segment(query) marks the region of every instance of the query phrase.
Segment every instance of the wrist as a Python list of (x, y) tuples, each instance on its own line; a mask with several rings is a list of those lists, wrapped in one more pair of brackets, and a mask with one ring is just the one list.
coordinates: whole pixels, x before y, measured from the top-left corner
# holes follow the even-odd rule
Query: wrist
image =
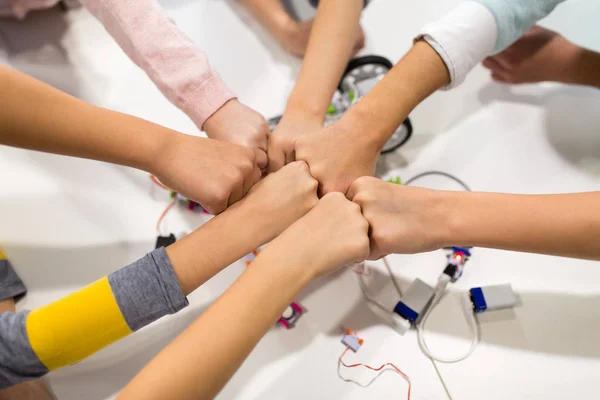
[(472, 245), (470, 234), (473, 222), (470, 217), (474, 212), (479, 203), (473, 200), (474, 193), (461, 192), (441, 191), (436, 190), (434, 194), (431, 207), (434, 211), (436, 221), (434, 223), (437, 225), (431, 229), (435, 236), (435, 240), (438, 248), (447, 247), (455, 245)]
[(561, 82), (566, 83), (600, 87), (600, 54), (569, 43), (571, 47), (568, 52), (566, 50), (565, 54), (569, 61), (568, 66), (565, 70)]
[(310, 257), (309, 252), (301, 250), (297, 240), (290, 243), (286, 240), (285, 236), (280, 236), (268, 245), (261, 253), (262, 263), (267, 268), (275, 269), (285, 279), (297, 286), (297, 290), (301, 290), (319, 275), (315, 272), (320, 270), (318, 265), (320, 262), (317, 257)]
[(326, 109), (323, 109), (314, 103), (308, 102), (303, 99), (296, 99), (293, 93), (292, 93), (282, 117), (286, 122), (302, 124), (303, 125), (315, 125), (322, 126), (324, 122), (326, 113)]
[(379, 154), (389, 138), (392, 134), (379, 128), (378, 124), (372, 124), (368, 123), (377, 117), (367, 109), (359, 108), (360, 103), (350, 109), (344, 117), (334, 124), (336, 128), (348, 133), (348, 138), (362, 147)]
[(132, 151), (133, 158), (131, 166), (142, 170), (154, 175), (161, 175), (161, 172), (165, 170), (165, 164), (169, 162), (170, 156), (177, 144), (178, 140), (183, 134), (155, 124), (152, 129), (146, 129), (137, 142), (138, 152)]

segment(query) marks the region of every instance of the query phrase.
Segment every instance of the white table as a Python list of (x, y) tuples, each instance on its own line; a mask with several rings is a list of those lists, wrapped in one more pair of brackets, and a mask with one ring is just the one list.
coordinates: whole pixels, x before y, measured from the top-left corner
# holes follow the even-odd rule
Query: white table
[[(481, 249), (475, 249), (462, 279), (451, 287), (452, 293), (429, 318), (428, 343), (439, 352), (461, 352), (468, 344), (467, 327), (457, 302), (458, 294), (474, 286), (511, 282), (523, 303), (515, 310), (482, 317), (482, 342), (469, 360), (439, 367), (455, 399), (555, 399), (596, 397), (600, 369), (599, 320), (600, 264), (593, 262)], [(527, 193), (577, 192), (600, 189), (600, 91), (589, 89), (551, 85), (511, 88), (491, 83), (485, 71), (478, 67), (463, 86), (451, 92), (435, 94), (412, 113), (416, 136), (399, 153), (385, 159), (392, 172), (406, 178), (426, 170), (437, 169), (457, 174), (476, 190)], [(140, 257), (154, 246), (156, 219), (168, 201), (165, 195), (154, 188), (145, 173), (100, 163), (0, 147), (0, 243), (31, 290), (18, 307), (33, 308), (55, 300)], [(406, 399), (406, 383), (395, 374), (385, 373), (367, 390), (341, 381), (336, 374), (336, 361), (343, 348), (339, 341), (342, 328), (357, 329), (366, 342), (361, 351), (348, 359), (376, 365), (390, 360), (412, 376), (414, 399), (443, 399), (445, 395), (429, 361), (419, 352), (414, 331), (403, 337), (384, 324), (366, 308), (353, 273), (346, 271), (313, 284), (298, 299), (309, 311), (292, 331), (276, 328), (269, 332), (218, 398), (223, 399)], [(95, 104), (133, 114), (187, 133), (198, 134), (196, 127), (163, 97), (139, 69), (132, 64), (93, 18), (82, 10), (63, 14), (54, 11), (35, 14), (23, 22), (0, 21), (0, 60)], [(210, 60), (243, 101), (269, 117), (281, 113), (300, 63), (279, 49), (274, 41), (230, 1), (162, 0), (170, 15), (209, 54)], [(190, 307), (175, 316), (167, 317), (78, 364), (50, 374), (50, 380), (60, 399), (110, 399), (150, 359), (213, 301), (245, 267), (238, 261), (190, 296)], [(396, 62), (408, 48), (418, 27), (449, 10), (458, 0), (416, 2), (377, 0), (367, 9), (362, 20), (367, 36), (367, 54), (380, 54)], [(594, 0), (571, 1), (545, 22), (574, 40), (596, 49), (600, 48), (600, 35), (595, 28), (600, 9)], [(405, 288), (416, 276), (432, 284), (444, 266), (444, 254), (440, 251), (419, 255), (390, 257), (396, 276)], [(192, 230), (207, 218), (181, 209), (169, 215), (168, 224), (175, 230)], [(430, 187), (456, 189), (451, 182), (433, 176), (419, 183)], [(373, 373), (357, 369), (343, 372), (366, 383)], [(380, 264), (374, 263), (386, 291), (392, 290)]]

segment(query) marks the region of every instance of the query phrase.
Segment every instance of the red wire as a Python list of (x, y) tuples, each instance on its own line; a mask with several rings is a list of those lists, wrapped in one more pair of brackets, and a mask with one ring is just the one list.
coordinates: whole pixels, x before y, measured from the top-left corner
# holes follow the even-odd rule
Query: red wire
[(346, 368), (352, 368), (361, 366), (367, 368), (376, 372), (380, 371), (386, 367), (391, 367), (403, 377), (408, 383), (408, 400), (410, 400), (411, 396), (411, 385), (410, 378), (401, 370), (392, 363), (386, 363), (377, 368), (364, 364), (360, 363), (352, 364), (346, 364), (342, 359), (349, 349), (347, 346), (346, 348), (339, 358), (339, 362)]
[(176, 203), (178, 199), (174, 199), (164, 210), (159, 218), (157, 222), (156, 228), (159, 233), (160, 233), (160, 227), (161, 223), (168, 212)]
[(170, 189), (160, 182), (154, 175), (150, 175), (150, 179), (157, 185), (166, 190), (170, 190)]

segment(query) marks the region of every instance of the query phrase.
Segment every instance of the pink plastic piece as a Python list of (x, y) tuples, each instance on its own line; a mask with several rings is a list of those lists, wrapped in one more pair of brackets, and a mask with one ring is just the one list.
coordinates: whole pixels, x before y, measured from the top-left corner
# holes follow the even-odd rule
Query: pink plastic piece
[(294, 310), (300, 313), (303, 313), (303, 310), (297, 303), (293, 302), (289, 305), (294, 309)]
[(280, 318), (277, 322), (280, 324), (281, 324), (287, 328), (285, 329), (290, 329), (290, 325), (289, 324), (284, 318)]

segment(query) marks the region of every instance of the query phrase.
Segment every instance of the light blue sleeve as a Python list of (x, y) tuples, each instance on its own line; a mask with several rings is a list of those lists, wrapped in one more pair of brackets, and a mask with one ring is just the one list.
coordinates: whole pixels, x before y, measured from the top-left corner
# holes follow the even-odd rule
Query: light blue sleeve
[(496, 53), (503, 50), (519, 38), (538, 21), (547, 16), (559, 4), (566, 0), (474, 0), (487, 8), (493, 14), (497, 24), (498, 30), (496, 45), (494, 51)]

